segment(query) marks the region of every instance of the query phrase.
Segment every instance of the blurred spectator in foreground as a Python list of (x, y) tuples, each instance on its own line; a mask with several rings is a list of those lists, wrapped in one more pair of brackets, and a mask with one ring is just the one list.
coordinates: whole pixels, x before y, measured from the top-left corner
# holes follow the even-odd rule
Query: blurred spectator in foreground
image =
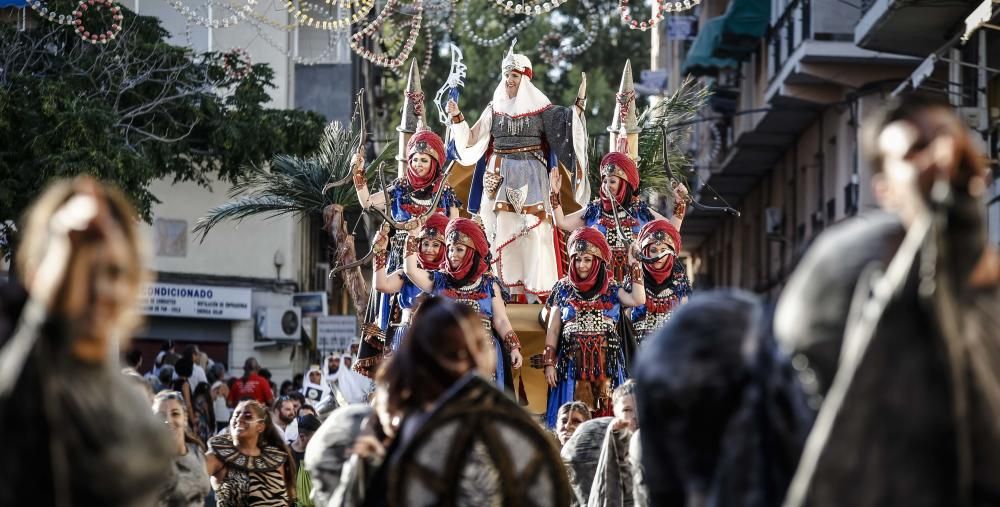
[(119, 339), (129, 336), (138, 324), (139, 297), (148, 278), (143, 266), (147, 250), (136, 223), (137, 214), (120, 192), (86, 177), (53, 183), (33, 205), (21, 227), (22, 239), (15, 256), (15, 268), (23, 287), (13, 284), (0, 287), (0, 435), (4, 435), (4, 452), (0, 454), (0, 506), (57, 505), (146, 506), (154, 503), (162, 485), (169, 481), (172, 455), (169, 439), (150, 410), (148, 401), (119, 373), (117, 362)]
[(791, 367), (770, 336), (769, 316), (754, 294), (737, 291), (714, 291), (694, 295), (645, 345), (633, 377), (637, 385), (638, 414), (641, 425), (643, 475), (647, 480), (649, 505), (670, 507), (695, 505), (755, 507), (780, 507), (797, 463), (812, 416)]
[[(343, 468), (351, 453), (351, 449), (361, 430), (363, 420), (374, 412), (370, 405), (348, 405), (337, 409), (324, 421), (307, 446), (304, 463), (312, 478), (312, 486), (311, 499), (316, 506), (326, 506), (339, 485)], [(302, 406), (303, 413), (307, 406)]]
[[(796, 269), (780, 299), (775, 326), (780, 341), (794, 354), (793, 359), (820, 412), (789, 493), (788, 506), (985, 505), (1000, 503), (1000, 350), (996, 344), (1000, 325), (1000, 263), (995, 248), (986, 244), (984, 193), (987, 162), (967, 126), (944, 98), (913, 95), (895, 99), (864, 122), (862, 147), (871, 169), (874, 194), (883, 211), (862, 214), (825, 231)], [(850, 451), (864, 448), (864, 460)]]

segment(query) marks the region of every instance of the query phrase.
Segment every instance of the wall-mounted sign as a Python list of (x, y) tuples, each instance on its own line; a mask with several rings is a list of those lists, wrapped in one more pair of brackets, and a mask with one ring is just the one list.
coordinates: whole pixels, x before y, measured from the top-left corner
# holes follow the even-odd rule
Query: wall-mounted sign
[(293, 306), (301, 307), (302, 318), (324, 316), (328, 314), (327, 294), (324, 292), (303, 292), (292, 295), (292, 302)]
[(252, 290), (248, 288), (235, 288), (182, 284), (156, 283), (149, 285), (140, 303), (143, 315), (231, 320), (247, 320), (252, 318), (251, 303)]
[(693, 40), (697, 35), (697, 18), (694, 16), (670, 16), (667, 18), (666, 29), (668, 39), (673, 40)]
[[(357, 319), (355, 315), (336, 315), (316, 317), (316, 339), (317, 349), (324, 352), (340, 351), (347, 352), (358, 336)], [(311, 323), (306, 324), (307, 334), (312, 334)]]

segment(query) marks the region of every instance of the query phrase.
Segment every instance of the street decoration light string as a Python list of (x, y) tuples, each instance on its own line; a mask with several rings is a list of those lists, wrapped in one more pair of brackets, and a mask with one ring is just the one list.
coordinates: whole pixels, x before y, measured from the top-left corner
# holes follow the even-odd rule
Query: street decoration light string
[(629, 0), (619, 0), (619, 11), (621, 20), (629, 29), (645, 31), (655, 26), (664, 19), (665, 15), (669, 13), (678, 13), (690, 9), (699, 4), (701, 0), (685, 0), (681, 1), (661, 0), (656, 0), (656, 11), (652, 17), (640, 22), (632, 17), (629, 5)]
[(474, 29), (469, 20), (469, 6), (470, 0), (465, 0), (462, 7), (461, 22), (461, 31), (466, 36), (476, 45), (484, 47), (495, 47), (505, 43), (523, 30), (537, 18), (531, 17), (526, 17), (512, 26), (498, 36), (493, 38), (485, 38), (475, 33)]
[(413, 49), (420, 34), (423, 11), (422, 0), (416, 0), (412, 5), (413, 13), (411, 14), (412, 18), (406, 38), (401, 50), (394, 57), (386, 53), (377, 53), (362, 46), (362, 42), (366, 37), (370, 37), (383, 27), (389, 16), (395, 13), (407, 15), (402, 9), (398, 9), (400, 0), (389, 0), (373, 21), (352, 36), (349, 44), (356, 54), (375, 65), (392, 69), (398, 68), (409, 56)]

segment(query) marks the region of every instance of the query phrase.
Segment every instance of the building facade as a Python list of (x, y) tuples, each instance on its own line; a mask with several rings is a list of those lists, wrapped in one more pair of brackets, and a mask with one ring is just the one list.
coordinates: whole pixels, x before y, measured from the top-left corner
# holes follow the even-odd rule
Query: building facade
[[(694, 267), (695, 283), (704, 288), (716, 286), (742, 287), (775, 297), (797, 261), (814, 238), (828, 226), (876, 205), (870, 187), (870, 171), (859, 152), (859, 128), (862, 120), (892, 96), (914, 87), (929, 93), (944, 93), (979, 135), (995, 166), (1000, 121), (997, 75), (1000, 36), (977, 21), (965, 29), (954, 29), (981, 4), (954, 2), (947, 10), (934, 8), (931, 16), (919, 2), (865, 1), (858, 3), (812, 0), (733, 0), (703, 2), (697, 13), (698, 33), (692, 41), (655, 39), (660, 66), (670, 71), (669, 85), (676, 86), (688, 75), (698, 78), (715, 92), (697, 127), (694, 140), (697, 197), (706, 204), (728, 203), (741, 210), (741, 217), (690, 212), (683, 226), (684, 243)], [(997, 180), (993, 178), (989, 193), (989, 224), (992, 242), (1000, 240), (1000, 209)], [(985, 20), (999, 9), (987, 0)]]

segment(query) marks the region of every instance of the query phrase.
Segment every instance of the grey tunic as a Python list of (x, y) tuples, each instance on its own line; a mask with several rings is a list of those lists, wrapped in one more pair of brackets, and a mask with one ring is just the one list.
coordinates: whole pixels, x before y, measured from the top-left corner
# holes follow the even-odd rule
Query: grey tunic
[(205, 454), (197, 445), (188, 442), (187, 447), (188, 451), (186, 455), (175, 457), (173, 465), (176, 482), (160, 497), (159, 507), (199, 507), (203, 505), (211, 489), (209, 478), (206, 471)]

